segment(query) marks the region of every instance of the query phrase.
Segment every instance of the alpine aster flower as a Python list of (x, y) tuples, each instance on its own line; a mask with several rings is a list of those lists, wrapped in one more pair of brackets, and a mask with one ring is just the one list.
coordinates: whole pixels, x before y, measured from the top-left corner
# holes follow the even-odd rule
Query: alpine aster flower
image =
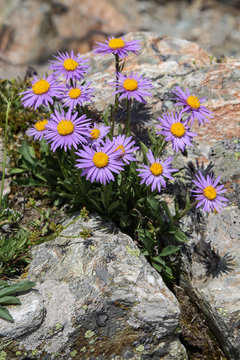
[(141, 47), (138, 40), (127, 41), (123, 38), (119, 38), (109, 37), (108, 40), (105, 40), (105, 43), (95, 42), (99, 45), (95, 47), (94, 52), (97, 54), (103, 54), (101, 55), (108, 54), (112, 54), (117, 55), (120, 57), (118, 58), (123, 58), (127, 56), (129, 51), (137, 55), (139, 54), (139, 49), (140, 51)]
[(161, 123), (160, 127), (161, 131), (156, 132), (165, 136), (165, 140), (167, 141), (171, 141), (172, 142), (173, 150), (177, 152), (180, 151), (178, 150), (184, 151), (186, 145), (191, 146), (193, 146), (191, 142), (191, 138), (198, 135), (196, 133), (190, 132), (190, 128), (187, 124), (188, 120), (181, 122), (182, 111), (178, 114), (172, 112), (170, 113), (163, 114), (163, 118), (159, 117), (158, 119)]
[(76, 82), (73, 86), (69, 85), (66, 85), (66, 90), (65, 88), (64, 94), (62, 98), (63, 102), (63, 106), (65, 107), (67, 106), (72, 111), (75, 106), (78, 105), (82, 106), (84, 102), (92, 102), (92, 97), (93, 97), (92, 93), (95, 91), (93, 89), (89, 88), (90, 83), (88, 83), (84, 85), (77, 85)]
[(148, 96), (152, 96), (152, 94), (145, 90), (152, 89), (153, 87), (150, 80), (146, 78), (146, 79), (142, 78), (142, 76), (133, 73), (129, 76), (118, 73), (117, 76), (117, 80), (113, 81), (111, 84), (115, 86), (117, 90), (112, 94), (114, 95), (120, 92), (121, 96), (120, 94), (119, 100), (120, 100), (124, 98), (131, 99), (132, 97), (136, 99), (136, 100), (140, 102), (145, 103), (144, 97)]
[(28, 107), (36, 109), (43, 104), (47, 107), (49, 103), (53, 104), (53, 96), (58, 98), (61, 96), (61, 92), (64, 88), (63, 84), (58, 83), (53, 75), (49, 75), (49, 76), (39, 79), (36, 77), (33, 78), (32, 83), (32, 87), (25, 91), (20, 93), (19, 95), (24, 95), (21, 100), (24, 107)]
[(83, 169), (81, 176), (85, 176), (86, 174), (86, 179), (92, 182), (96, 181), (101, 183), (105, 185), (107, 182), (114, 181), (113, 173), (119, 173), (123, 168), (123, 163), (119, 160), (119, 156), (120, 150), (116, 151), (113, 146), (112, 142), (108, 142), (102, 147), (96, 147), (96, 149), (91, 148), (88, 146), (83, 145), (83, 150), (76, 152), (76, 155), (80, 155), (81, 159), (77, 159), (78, 164), (75, 166), (78, 168)]
[(34, 141), (38, 140), (41, 141), (44, 136), (47, 132), (46, 128), (44, 127), (47, 125), (48, 121), (47, 119), (43, 119), (43, 120), (38, 121), (28, 130), (26, 132), (28, 136), (32, 136), (34, 137)]
[(50, 65), (51, 64), (49, 68), (54, 70), (55, 71), (55, 75), (64, 76), (67, 82), (71, 79), (74, 80), (79, 80), (82, 78), (84, 78), (84, 74), (88, 71), (89, 67), (89, 66), (85, 64), (89, 61), (80, 56), (80, 54), (75, 55), (73, 51), (71, 51), (71, 54), (66, 53), (68, 52), (62, 53), (58, 53), (58, 56), (53, 56), (58, 60), (49, 61)]
[(151, 185), (151, 191), (153, 191), (157, 188), (160, 193), (161, 190), (161, 186), (165, 188), (166, 188), (166, 182), (164, 178), (175, 180), (171, 175), (172, 172), (176, 172), (179, 170), (177, 169), (173, 169), (171, 163), (173, 159), (173, 156), (169, 156), (165, 161), (160, 160), (158, 157), (155, 159), (151, 150), (149, 150), (148, 154), (147, 152), (147, 157), (150, 163), (150, 166), (142, 164), (143, 168), (144, 169), (135, 169), (141, 173), (137, 175), (142, 178), (140, 185), (141, 183), (141, 186), (144, 182), (147, 186)]
[(227, 189), (223, 189), (225, 185), (217, 185), (220, 179), (219, 175), (214, 182), (214, 177), (209, 175), (205, 179), (201, 172), (199, 172), (199, 175), (195, 174), (197, 180), (193, 180), (193, 183), (197, 186), (196, 190), (190, 190), (195, 193), (194, 195), (199, 202), (196, 207), (203, 206), (203, 210), (207, 212), (214, 211), (221, 212), (222, 208), (226, 206), (227, 198), (221, 196), (221, 194), (227, 191)]
[(102, 139), (107, 135), (110, 130), (110, 126), (100, 125), (95, 123), (92, 125), (94, 126), (89, 129), (88, 137), (88, 140), (91, 145), (100, 145), (104, 142), (103, 141)]
[(135, 145), (135, 141), (131, 141), (133, 136), (127, 137), (124, 135), (118, 135), (118, 136), (113, 138), (114, 145), (116, 150), (121, 150), (120, 158), (127, 164), (130, 164), (131, 161), (137, 161), (137, 160), (133, 154), (133, 152), (139, 149), (139, 147), (132, 147)]
[(46, 126), (47, 132), (44, 137), (48, 140), (48, 143), (51, 142), (51, 149), (54, 153), (58, 147), (64, 148), (64, 150), (71, 149), (72, 145), (76, 150), (79, 144), (87, 142), (86, 138), (89, 131), (89, 125), (90, 119), (87, 119), (85, 114), (78, 118), (78, 112), (72, 115), (70, 110), (66, 113), (62, 110), (61, 114), (55, 109), (55, 113), (51, 115), (51, 119)]
[(200, 126), (202, 124), (204, 125), (206, 120), (207, 124), (210, 121), (206, 118), (209, 117), (213, 118), (212, 112), (209, 111), (205, 106), (201, 105), (203, 101), (204, 101), (208, 98), (203, 98), (199, 99), (194, 95), (190, 95), (190, 93), (188, 89), (186, 89), (186, 94), (184, 93), (180, 87), (176, 87), (176, 90), (171, 91), (176, 95), (175, 101), (177, 101), (176, 105), (183, 106), (183, 111), (191, 114), (188, 118), (188, 121), (191, 121), (191, 126), (193, 123), (195, 117), (198, 121)]

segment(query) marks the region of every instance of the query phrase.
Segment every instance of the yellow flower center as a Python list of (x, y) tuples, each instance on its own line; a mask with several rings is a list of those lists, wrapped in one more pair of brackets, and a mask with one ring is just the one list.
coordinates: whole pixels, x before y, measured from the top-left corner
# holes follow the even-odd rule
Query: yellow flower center
[(100, 168), (105, 167), (108, 163), (108, 155), (103, 152), (96, 152), (93, 157), (93, 163), (94, 163), (96, 167)]
[(194, 109), (198, 109), (200, 106), (200, 102), (198, 98), (199, 97), (197, 97), (193, 95), (192, 95), (188, 97), (186, 101), (189, 106)]
[(116, 49), (120, 49), (120, 48), (124, 47), (125, 43), (124, 42), (121, 38), (114, 38), (110, 40), (108, 44), (109, 47), (114, 50)]
[(214, 200), (216, 198), (217, 194), (217, 193), (213, 186), (209, 185), (211, 186), (208, 186), (204, 189), (203, 193), (204, 191), (204, 196), (209, 200)]
[(137, 80), (131, 79), (126, 79), (123, 84), (124, 89), (128, 91), (133, 91), (137, 89), (138, 88), (138, 84)]
[(92, 139), (97, 139), (98, 138), (100, 134), (100, 130), (96, 128), (95, 128), (90, 132)]
[(125, 152), (125, 147), (124, 149), (123, 145), (118, 145), (118, 146), (115, 151), (119, 150), (120, 148), (122, 150), (122, 154), (121, 154), (122, 156)]
[(45, 130), (45, 125), (49, 122), (47, 121), (49, 120), (45, 119), (41, 121), (38, 121), (35, 125), (35, 129), (36, 127), (37, 131), (41, 132), (41, 131)]
[(78, 66), (79, 65), (78, 62), (73, 59), (70, 58), (65, 60), (63, 65), (64, 67), (67, 71), (71, 71), (75, 70)]
[(70, 90), (69, 93), (69, 97), (72, 99), (77, 99), (81, 94), (81, 90), (77, 88), (74, 88)]
[(185, 132), (185, 128), (183, 124), (179, 122), (175, 123), (173, 123), (170, 130), (173, 135), (177, 137), (181, 137), (183, 136)]
[(72, 120), (61, 120), (57, 126), (57, 130), (59, 134), (63, 136), (68, 135), (72, 133), (73, 133), (74, 128), (74, 124), (70, 121)]
[(153, 163), (150, 168), (150, 172), (151, 171), (153, 175), (158, 176), (162, 174), (163, 170), (163, 168), (161, 164), (157, 163)]
[(42, 79), (38, 81), (32, 86), (33, 93), (37, 95), (41, 95), (45, 93), (49, 90), (50, 86), (50, 84), (44, 79)]

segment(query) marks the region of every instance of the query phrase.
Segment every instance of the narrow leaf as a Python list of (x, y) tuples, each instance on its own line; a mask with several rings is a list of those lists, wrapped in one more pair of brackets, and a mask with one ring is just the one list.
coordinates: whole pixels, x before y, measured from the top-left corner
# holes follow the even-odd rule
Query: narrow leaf
[(163, 268), (162, 266), (154, 262), (153, 261), (152, 266), (160, 273), (161, 273)]
[(23, 292), (27, 291), (33, 287), (34, 285), (35, 287), (35, 283), (31, 281), (25, 280), (26, 281), (21, 281), (8, 286), (1, 290), (0, 291), (0, 297), (1, 297), (14, 294), (19, 292)]
[(180, 250), (179, 246), (168, 246), (166, 247), (160, 252), (158, 256), (167, 256), (176, 252)]
[(13, 322), (14, 322), (14, 320), (10, 314), (7, 308), (5, 308), (1, 306), (0, 307), (0, 318), (1, 318), (8, 321)]
[(176, 231), (174, 234), (174, 238), (180, 242), (184, 242), (184, 243), (188, 242), (188, 237), (180, 230)]
[(156, 263), (163, 265), (165, 265), (165, 261), (162, 259), (161, 258), (159, 255), (157, 256), (152, 258), (152, 260)]
[(173, 222), (173, 218), (168, 206), (166, 202), (165, 201), (161, 201), (161, 204), (164, 210), (170, 221), (170, 224), (174, 223)]
[(15, 297), (11, 296), (3, 296), (5, 297), (1, 297), (0, 300), (0, 304), (7, 305), (20, 305), (21, 303), (19, 299)]

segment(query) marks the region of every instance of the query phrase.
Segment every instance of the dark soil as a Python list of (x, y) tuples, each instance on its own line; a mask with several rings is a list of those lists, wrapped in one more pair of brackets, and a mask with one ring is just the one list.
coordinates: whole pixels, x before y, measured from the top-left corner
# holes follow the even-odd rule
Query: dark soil
[(187, 351), (190, 360), (227, 360), (220, 348), (218, 343), (214, 336), (210, 330), (205, 320), (204, 316), (199, 310), (192, 302), (184, 290), (178, 286), (174, 286), (174, 292), (177, 299), (178, 300), (181, 313), (180, 318), (180, 325), (182, 332), (180, 338), (180, 340), (185, 347)]

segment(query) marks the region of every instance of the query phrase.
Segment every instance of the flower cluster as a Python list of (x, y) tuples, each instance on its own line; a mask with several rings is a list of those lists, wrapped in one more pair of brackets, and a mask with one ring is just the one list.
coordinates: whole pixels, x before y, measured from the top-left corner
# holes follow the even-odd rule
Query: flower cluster
[[(110, 81), (108, 86), (114, 86), (115, 104), (115, 111), (120, 101), (125, 98), (127, 105), (127, 121), (125, 127), (125, 135), (121, 131), (114, 137), (114, 113), (110, 124), (107, 120), (105, 124), (96, 122), (89, 118), (84, 107), (86, 103), (92, 103), (94, 97), (90, 82), (86, 82), (84, 78), (89, 69), (88, 60), (73, 52), (59, 53), (50, 64), (53, 74), (40, 78), (34, 77), (31, 88), (21, 93), (23, 106), (38, 109), (41, 105), (49, 106), (51, 113), (50, 117), (36, 122), (27, 132), (28, 136), (33, 136), (35, 141), (45, 139), (50, 145), (53, 152), (59, 148), (66, 152), (72, 149), (76, 158), (76, 166), (80, 171), (80, 176), (86, 176), (87, 180), (105, 185), (111, 181), (115, 181), (117, 175), (133, 162), (138, 162), (137, 152), (139, 148), (130, 133), (130, 125), (129, 112), (131, 99), (146, 104), (145, 98), (152, 95), (151, 91), (153, 87), (151, 80), (136, 73), (123, 74), (123, 65), (119, 66), (120, 62), (131, 53), (138, 55), (140, 48), (139, 41), (127, 41), (123, 38), (110, 37), (105, 43), (97, 43), (94, 54), (114, 54), (116, 62), (115, 80)], [(166, 145), (171, 144), (174, 152), (184, 151), (187, 146), (193, 147), (192, 140), (198, 135), (190, 129), (196, 119), (200, 125), (205, 125), (213, 115), (202, 103), (206, 98), (199, 99), (186, 88), (186, 94), (179, 86), (173, 90), (176, 111), (163, 114), (158, 118), (160, 123), (157, 133), (164, 139)], [(174, 156), (168, 156), (165, 160), (163, 154), (154, 153), (152, 148), (145, 152), (145, 163), (140, 162), (138, 167), (135, 171), (140, 184), (150, 187), (151, 191), (161, 192), (162, 188), (166, 188), (168, 180), (174, 181), (174, 173), (180, 171), (173, 166)], [(197, 207), (203, 206), (203, 210), (208, 212), (216, 210), (220, 212), (228, 200), (220, 195), (227, 190), (218, 184), (220, 177), (215, 180), (210, 174), (205, 178), (200, 172), (192, 182), (197, 189), (192, 190), (198, 203)]]

